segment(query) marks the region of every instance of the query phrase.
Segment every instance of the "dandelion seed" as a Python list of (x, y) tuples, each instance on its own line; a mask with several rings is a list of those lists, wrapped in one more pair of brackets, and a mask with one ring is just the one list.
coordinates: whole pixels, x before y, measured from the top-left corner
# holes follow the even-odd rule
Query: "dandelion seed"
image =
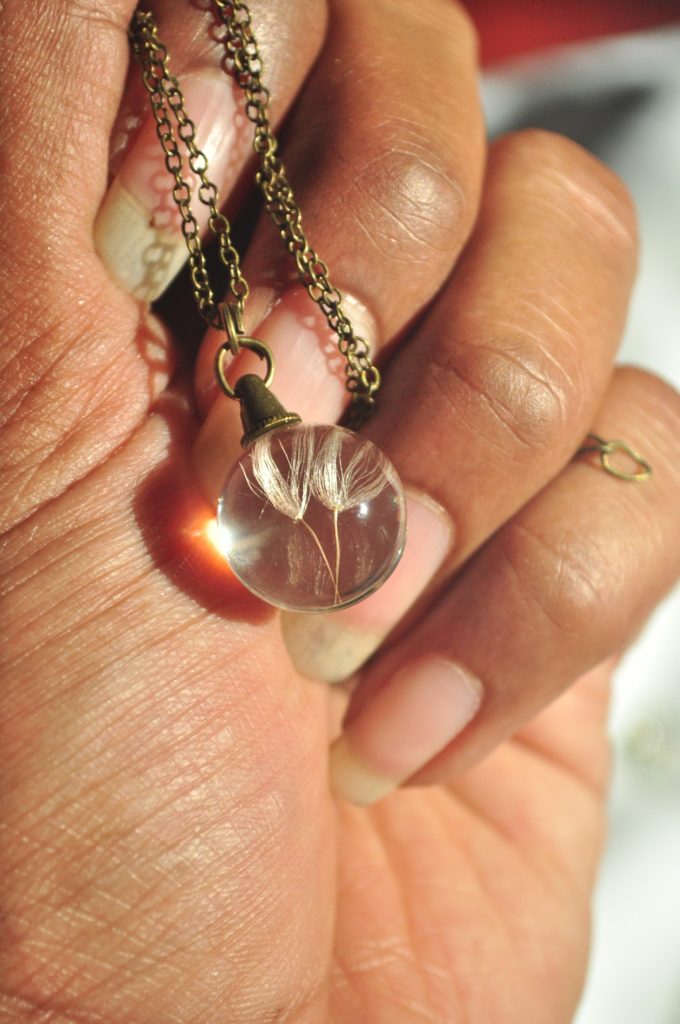
[[(282, 442), (270, 434), (264, 435), (255, 442), (252, 455), (251, 467), (255, 482), (250, 480), (248, 473), (243, 469), (244, 476), (251, 491), (270, 504), (279, 512), (305, 528), (319, 552), (323, 564), (330, 577), (337, 595), (337, 572), (335, 576), (318, 534), (304, 518), (311, 496), (311, 482), (315, 457), (315, 441), (313, 431), (295, 430), (292, 435), (292, 443), (290, 455)], [(288, 469), (281, 470), (272, 451), (272, 443), (277, 443)], [(295, 566), (290, 565), (290, 572), (297, 573)]]
[[(282, 473), (272, 452), (272, 441), (277, 439), (268, 433), (257, 440), (254, 445), (251, 464), (253, 475), (261, 496), (271, 503), (276, 510), (296, 521), (301, 520), (307, 509), (310, 498), (310, 487), (311, 467), (314, 457), (314, 447), (313, 438), (305, 431), (296, 431), (293, 438), (292, 450), (290, 457), (279, 440), (278, 444), (288, 466), (288, 473)], [(244, 474), (252, 490), (257, 493), (252, 486), (245, 469)]]
[(315, 498), (332, 512), (335, 555), (334, 575), (336, 603), (340, 601), (339, 591), (341, 552), (339, 521), (340, 512), (359, 506), (367, 510), (369, 502), (379, 495), (392, 479), (386, 461), (370, 442), (358, 442), (346, 466), (342, 464), (343, 433), (333, 427), (326, 435), (314, 459), (311, 483), (311, 491)]
[(358, 443), (345, 468), (342, 463), (343, 434), (338, 430), (332, 429), (327, 434), (319, 449), (314, 460), (311, 483), (311, 492), (321, 503), (334, 512), (341, 512), (362, 504), (368, 505), (391, 481), (387, 469), (386, 460), (378, 456), (375, 446), (369, 442)]

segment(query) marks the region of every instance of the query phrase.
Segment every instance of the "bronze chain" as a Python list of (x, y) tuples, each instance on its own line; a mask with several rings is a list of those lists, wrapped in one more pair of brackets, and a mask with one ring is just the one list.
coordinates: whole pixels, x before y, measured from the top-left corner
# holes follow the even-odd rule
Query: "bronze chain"
[[(346, 361), (346, 385), (353, 397), (352, 422), (357, 426), (372, 410), (381, 375), (371, 360), (368, 342), (355, 334), (351, 323), (342, 307), (342, 293), (331, 284), (327, 266), (310, 245), (303, 228), (302, 215), (278, 152), (278, 144), (269, 120), (269, 92), (262, 82), (262, 62), (253, 32), (249, 9), (242, 0), (212, 0), (212, 6), (225, 31), (221, 38), (228, 66), (245, 95), (247, 116), (254, 126), (253, 147), (261, 162), (255, 180), (265, 198), (265, 207), (296, 264), (298, 273), (312, 300), (319, 305), (338, 340), (338, 347)], [(183, 174), (184, 166), (178, 140), (186, 146), (189, 167), (199, 180), (197, 198), (209, 209), (209, 228), (218, 241), (219, 259), (228, 271), (227, 305), (235, 317), (229, 323), (240, 331), (248, 286), (242, 274), (238, 254), (232, 242), (229, 223), (221, 212), (217, 188), (208, 176), (208, 160), (196, 144), (196, 127), (187, 114), (178, 79), (170, 73), (168, 51), (159, 39), (153, 14), (138, 10), (131, 21), (130, 34), (133, 50), (140, 63), (167, 169), (175, 180), (172, 195), (182, 217), (182, 231), (187, 245), (192, 284), (199, 312), (208, 323), (221, 330), (226, 328), (223, 303), (217, 301), (209, 280), (198, 224), (191, 208), (192, 189)]]

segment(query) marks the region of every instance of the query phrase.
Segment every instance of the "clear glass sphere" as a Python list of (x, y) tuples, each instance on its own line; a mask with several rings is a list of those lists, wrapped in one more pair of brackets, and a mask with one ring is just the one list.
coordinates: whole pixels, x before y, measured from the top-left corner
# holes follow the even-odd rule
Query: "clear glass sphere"
[(254, 441), (224, 483), (218, 505), (220, 544), (234, 573), (251, 591), (273, 605), (295, 611), (319, 611), (343, 608), (369, 595), (383, 583), (398, 563), (406, 539), (405, 495), (394, 467), (376, 445), (338, 426), (300, 424), (273, 430)]

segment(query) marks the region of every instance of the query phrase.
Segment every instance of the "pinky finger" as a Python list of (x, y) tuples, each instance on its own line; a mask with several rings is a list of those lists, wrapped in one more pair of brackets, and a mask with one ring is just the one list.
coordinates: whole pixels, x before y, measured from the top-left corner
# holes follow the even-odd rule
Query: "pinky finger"
[(643, 483), (621, 483), (584, 457), (571, 463), (554, 482), (505, 525), (459, 575), (421, 623), (373, 664), (353, 693), (341, 736), (332, 751), (331, 764), (334, 791), (356, 802), (368, 803), (406, 780), (419, 784), (450, 781), (524, 726), (577, 678), (627, 645), (680, 572), (680, 466), (675, 455), (680, 419), (680, 398), (665, 384), (641, 371), (618, 370), (593, 429), (605, 437), (624, 437), (653, 463), (654, 475)]

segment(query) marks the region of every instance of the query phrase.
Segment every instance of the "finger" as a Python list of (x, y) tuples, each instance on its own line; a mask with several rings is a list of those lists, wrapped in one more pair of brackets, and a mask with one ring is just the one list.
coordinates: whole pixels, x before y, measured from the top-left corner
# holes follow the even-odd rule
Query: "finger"
[[(89, 472), (129, 439), (165, 386), (172, 368), (172, 353), (167, 331), (145, 308), (114, 284), (93, 249), (93, 220), (105, 189), (109, 138), (129, 59), (127, 27), (133, 4), (115, 3), (102, 15), (102, 6), (88, 0), (71, 3), (53, 1), (41, 8), (40, 18), (27, 18), (14, 2), (2, 7), (3, 39), (10, 40), (2, 70), (7, 109), (3, 145), (0, 201), (11, 229), (5, 239), (6, 272), (0, 278), (0, 307), (3, 311), (1, 355), (6, 384), (0, 420), (4, 429), (0, 443), (0, 527), (9, 528)], [(198, 38), (208, 37), (208, 27), (199, 19), (188, 21), (191, 5), (173, 5), (186, 28), (192, 23)]]
[[(174, 180), (168, 172), (146, 95), (141, 85), (141, 69), (134, 65), (122, 107), (124, 114), (122, 132), (130, 121), (138, 128), (122, 156), (117, 154), (117, 171), (98, 214), (94, 230), (97, 250), (112, 276), (126, 291), (147, 302), (159, 297), (187, 259), (186, 243), (181, 231), (181, 219), (172, 197)], [(196, 126), (196, 142), (208, 160), (208, 176), (225, 200), (252, 157), (252, 125), (246, 116), (244, 94), (224, 65), (224, 48), (215, 34), (213, 13), (167, 0), (154, 6), (159, 38), (170, 53), (170, 72), (179, 78), (187, 113)], [(272, 118), (278, 123), (315, 59), (323, 37), (325, 22), (324, 0), (307, 0), (293, 4), (273, 0), (256, 6), (252, 16), (272, 95)], [(208, 210), (195, 200), (192, 206), (201, 230), (207, 226)], [(186, 174), (195, 198), (197, 178)]]
[[(355, 329), (377, 349), (394, 338), (422, 309), (445, 279), (473, 224), (480, 190), (484, 152), (482, 116), (477, 92), (475, 40), (466, 14), (451, 0), (416, 2), (346, 0), (332, 4), (327, 43), (287, 125), (283, 156), (303, 214), (303, 223), (311, 245), (328, 264), (332, 282), (344, 295)], [(339, 416), (347, 400), (344, 366), (323, 317), (295, 281), (294, 264), (264, 215), (243, 267), (259, 296), (249, 326), (270, 306), (274, 310), (257, 328), (257, 335), (270, 345), (277, 361), (276, 392), (282, 402), (309, 420), (332, 421)], [(207, 496), (235, 450), (218, 442), (229, 435), (233, 410), (227, 400), (216, 396), (213, 365), (218, 336), (209, 331), (196, 366), (196, 392), (204, 411), (214, 402), (203, 436), (196, 467)], [(238, 366), (238, 373), (249, 370), (247, 355)]]
[[(666, 385), (638, 370), (619, 370), (596, 420), (597, 433), (622, 436), (653, 461), (654, 475), (643, 483), (622, 482), (580, 457), (494, 536), (416, 629), (377, 661), (353, 696), (343, 735), (334, 754), (336, 788), (351, 797), (371, 799), (407, 777), (418, 783), (445, 780), (476, 762), (555, 698), (571, 681), (628, 644), (680, 573), (680, 531), (677, 515), (680, 487), (676, 448), (680, 417), (680, 397)], [(347, 767), (355, 764), (376, 781), (357, 790)]]
[(446, 580), (496, 529), (560, 470), (588, 429), (608, 382), (627, 307), (636, 260), (634, 220), (629, 198), (615, 175), (575, 144), (554, 134), (527, 132), (509, 136), (492, 146), (478, 223), (456, 271), (415, 339), (388, 365), (377, 414), (365, 433), (389, 454), (409, 492), (409, 537), (402, 563), (380, 591), (355, 608), (325, 616), (284, 617), (287, 645), (300, 671), (332, 682), (351, 674), (373, 653), (426, 587), (423, 602), (429, 602)]
[[(84, 224), (90, 225), (105, 179), (109, 136), (123, 86), (127, 61), (127, 25), (135, 0), (114, 0), (104, 7), (95, 0), (45, 0), (37, 16), (28, 16), (22, 0), (9, 0), (0, 7), (0, 29), (3, 41), (3, 59), (0, 66), (0, 87), (2, 91), (2, 190), (0, 194), (4, 225), (30, 223), (35, 233), (54, 246), (66, 245), (75, 231), (82, 242)], [(6, 259), (19, 258), (22, 239), (17, 231), (5, 231), (3, 244)]]
[(123, 86), (128, 56), (127, 26), (134, 0), (117, 0), (105, 6), (92, 0), (48, 0), (28, 16), (25, 4), (10, 0), (0, 5), (2, 121), (0, 164), (0, 207), (3, 217), (3, 272), (0, 276), (0, 367), (4, 380), (0, 415), (0, 528), (9, 528), (82, 477), (130, 436), (167, 380), (169, 365), (166, 336), (157, 323), (142, 317), (136, 303), (120, 302), (92, 249), (92, 222), (105, 185), (109, 136)]
[(616, 659), (609, 659), (584, 675), (508, 742), (502, 744), (480, 763), (452, 780), (450, 789), (457, 799), (488, 823), (531, 863), (539, 850), (561, 868), (560, 877), (573, 879), (574, 887), (588, 902), (604, 837), (604, 800), (609, 780), (611, 759), (606, 734), (606, 718)]

